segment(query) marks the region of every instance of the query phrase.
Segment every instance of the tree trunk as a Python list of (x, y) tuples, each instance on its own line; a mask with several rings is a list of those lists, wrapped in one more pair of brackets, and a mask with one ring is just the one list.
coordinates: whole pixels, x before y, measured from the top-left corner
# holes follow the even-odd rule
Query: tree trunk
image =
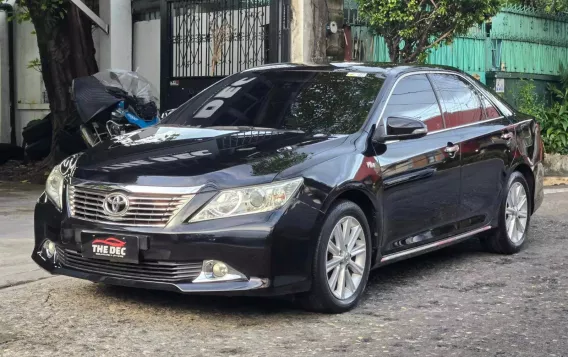
[(400, 50), (399, 45), (400, 47), (400, 40), (396, 39), (392, 39), (387, 37), (385, 39), (388, 51), (389, 51), (389, 56), (392, 63), (397, 63), (399, 62)]
[(95, 51), (90, 20), (74, 5), (68, 1), (64, 1), (61, 7), (61, 11), (48, 11), (42, 10), (38, 0), (26, 0), (26, 4), (35, 28), (41, 62), (41, 71), (49, 99), (50, 109), (53, 115), (52, 145), (50, 154), (45, 161), (45, 166), (53, 166), (61, 160), (63, 155), (60, 149), (61, 134), (66, 125), (77, 119), (74, 104), (71, 99), (70, 89), (74, 78), (86, 76), (96, 73), (98, 68), (95, 58)]

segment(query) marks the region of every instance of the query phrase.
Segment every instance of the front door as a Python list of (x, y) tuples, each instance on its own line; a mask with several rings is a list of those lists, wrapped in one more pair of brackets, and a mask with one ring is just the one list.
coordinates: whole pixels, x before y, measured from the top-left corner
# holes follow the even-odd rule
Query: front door
[(384, 178), (384, 191), (382, 195), (384, 210), (384, 234), (383, 255), (428, 243), (451, 235), (454, 230), (453, 225), (457, 220), (460, 203), (460, 160), (459, 143), (452, 130), (445, 130), (444, 118), (429, 79), (425, 74), (414, 74), (403, 78), (397, 83), (382, 116), (382, 120), (392, 117), (404, 117), (418, 119), (425, 122), (430, 133), (424, 138), (386, 143), (386, 151), (377, 157)]
[(485, 95), (478, 90), (473, 84), (463, 77), (452, 74), (431, 74), (430, 78), (439, 97), (448, 128), (453, 128), (461, 143), (462, 167), (462, 188), (460, 218), (460, 227), (466, 230), (477, 228), (488, 224), (495, 215), (500, 204), (503, 190), (506, 184), (508, 168), (512, 160), (512, 153), (511, 146), (514, 142), (514, 131), (508, 118), (504, 117)]

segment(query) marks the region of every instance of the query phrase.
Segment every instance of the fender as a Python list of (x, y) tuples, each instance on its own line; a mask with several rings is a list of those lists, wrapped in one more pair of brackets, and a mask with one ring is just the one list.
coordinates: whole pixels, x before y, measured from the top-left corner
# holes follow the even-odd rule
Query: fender
[[(328, 195), (322, 205), (320, 217), (318, 218), (318, 222), (322, 222), (332, 204), (342, 197), (350, 198), (353, 199), (353, 197), (348, 197), (352, 192), (355, 195), (362, 195), (370, 201), (373, 207), (375, 213), (373, 218), (375, 223), (369, 222), (372, 238), (371, 238), (374, 250), (373, 262), (380, 262), (381, 250), (384, 241), (383, 204), (379, 197), (382, 197), (383, 188), (382, 181), (376, 192), (362, 182), (356, 181), (351, 181), (333, 189)], [(353, 200), (357, 203), (357, 199)], [(367, 214), (370, 212), (364, 212)], [(315, 226), (321, 226), (321, 224)]]

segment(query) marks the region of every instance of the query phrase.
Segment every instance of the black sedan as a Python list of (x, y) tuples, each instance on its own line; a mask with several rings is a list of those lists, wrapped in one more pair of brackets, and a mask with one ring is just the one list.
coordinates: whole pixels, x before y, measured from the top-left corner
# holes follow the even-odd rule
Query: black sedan
[(225, 78), (187, 101), (157, 126), (128, 133), (67, 159), (53, 169), (35, 209), (35, 245), (32, 256), (35, 262), (52, 273), (118, 285), (191, 293), (276, 295), (295, 294), (310, 310), (340, 312), (353, 308), (361, 298), (371, 269), (478, 236), (489, 251), (506, 254), (518, 252), (526, 241), (532, 213), (543, 203), (543, 145), (536, 120), (515, 111), (495, 94), (468, 75), (447, 67), (344, 64), (319, 66), (286, 64), (252, 69)]

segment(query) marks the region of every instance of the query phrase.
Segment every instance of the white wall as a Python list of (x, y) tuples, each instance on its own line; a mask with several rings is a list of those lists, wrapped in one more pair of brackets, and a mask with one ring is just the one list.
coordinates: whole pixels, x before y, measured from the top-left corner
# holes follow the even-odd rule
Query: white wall
[(144, 21), (134, 23), (133, 34), (133, 70), (137, 71), (154, 85), (156, 91), (159, 93), (160, 87), (160, 19), (156, 20)]
[(49, 104), (42, 102), (42, 93), (41, 74), (34, 69), (27, 68), (29, 62), (39, 57), (36, 35), (32, 34), (34, 27), (31, 22), (26, 22), (14, 25), (14, 46), (16, 93), (16, 136), (18, 145), (22, 145), (22, 139), (21, 132), (28, 122), (34, 119), (42, 118), (49, 113)]
[[(42, 90), (43, 90), (41, 74), (34, 69), (27, 68), (29, 62), (39, 57), (39, 52), (37, 46), (37, 38), (32, 32), (34, 29), (32, 22), (25, 22), (20, 24), (14, 23), (14, 44), (16, 95), (16, 128), (17, 144), (21, 146), (23, 137), (21, 135), (22, 129), (32, 120), (42, 118), (49, 113), (49, 104), (43, 101)], [(94, 30), (93, 35), (96, 53), (95, 58), (99, 61), (100, 55), (99, 51), (100, 31)], [(8, 116), (6, 119), (2, 118), (2, 121), (9, 121)]]
[(108, 34), (100, 35), (100, 47), (101, 51), (100, 58), (100, 64), (102, 69), (116, 69), (131, 70), (132, 64), (132, 15), (131, 0), (99, 0), (99, 15), (102, 20), (110, 26)]
[(11, 128), (10, 123), (10, 106), (9, 101), (10, 97), (9, 78), (9, 67), (10, 63), (8, 47), (9, 38), (8, 37), (8, 25), (6, 12), (0, 10), (0, 143), (9, 143), (10, 141)]

